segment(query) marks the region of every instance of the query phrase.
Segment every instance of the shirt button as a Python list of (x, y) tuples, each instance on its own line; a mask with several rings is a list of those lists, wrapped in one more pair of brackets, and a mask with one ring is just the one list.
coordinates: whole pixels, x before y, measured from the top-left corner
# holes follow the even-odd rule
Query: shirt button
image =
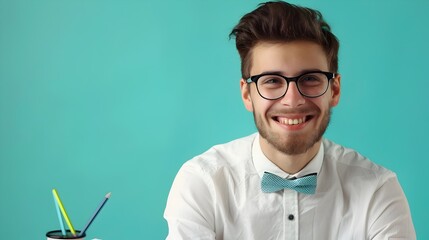
[(295, 215), (292, 214), (288, 215), (288, 219), (292, 221), (293, 219), (294, 221), (294, 216)]

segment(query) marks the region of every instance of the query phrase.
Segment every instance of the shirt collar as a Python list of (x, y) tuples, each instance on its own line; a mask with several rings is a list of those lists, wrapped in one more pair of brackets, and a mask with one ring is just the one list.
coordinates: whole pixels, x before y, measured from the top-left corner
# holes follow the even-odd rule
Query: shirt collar
[(298, 178), (309, 174), (316, 173), (318, 174), (321, 168), (323, 162), (324, 150), (323, 144), (321, 144), (318, 152), (316, 155), (302, 170), (295, 174), (290, 174), (285, 172), (278, 167), (265, 156), (261, 149), (260, 142), (260, 137), (258, 133), (252, 145), (252, 160), (258, 175), (262, 178), (264, 172), (269, 172), (279, 176), (283, 178)]

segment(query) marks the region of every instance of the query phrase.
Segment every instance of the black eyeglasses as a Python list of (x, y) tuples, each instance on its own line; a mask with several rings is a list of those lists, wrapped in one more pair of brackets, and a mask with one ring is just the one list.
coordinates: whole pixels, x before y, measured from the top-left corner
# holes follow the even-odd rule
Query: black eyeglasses
[(282, 98), (286, 94), (290, 82), (296, 82), (297, 88), (301, 95), (310, 98), (315, 98), (323, 95), (327, 91), (329, 84), (330, 80), (335, 77), (335, 73), (320, 71), (313, 71), (311, 72), (307, 72), (298, 76), (294, 77), (286, 77), (279, 74), (273, 73), (269, 73), (257, 75), (252, 76), (245, 81), (249, 83), (255, 82), (259, 95), (263, 98), (269, 100), (276, 100)]

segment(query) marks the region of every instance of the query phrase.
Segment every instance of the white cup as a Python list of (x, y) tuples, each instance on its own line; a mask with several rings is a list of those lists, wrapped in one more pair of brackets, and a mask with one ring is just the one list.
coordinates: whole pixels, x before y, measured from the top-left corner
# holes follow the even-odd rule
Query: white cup
[(86, 234), (82, 234), (84, 235), (79, 237), (78, 236), (80, 232), (81, 231), (76, 230), (76, 236), (73, 236), (70, 230), (66, 230), (66, 234), (65, 236), (63, 235), (61, 230), (55, 230), (46, 233), (47, 240), (51, 240), (66, 239), (83, 240)]

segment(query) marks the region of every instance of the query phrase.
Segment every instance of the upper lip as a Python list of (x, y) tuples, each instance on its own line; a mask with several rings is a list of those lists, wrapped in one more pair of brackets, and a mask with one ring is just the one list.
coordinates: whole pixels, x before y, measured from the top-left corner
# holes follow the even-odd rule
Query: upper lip
[(294, 119), (298, 119), (303, 118), (314, 115), (313, 113), (287, 113), (283, 114), (280, 113), (276, 114), (271, 114), (270, 117), (273, 118), (281, 118)]
[(296, 119), (305, 117), (310, 115), (312, 114), (275, 114), (277, 115), (272, 115), (272, 117), (279, 118), (279, 117), (281, 118)]

